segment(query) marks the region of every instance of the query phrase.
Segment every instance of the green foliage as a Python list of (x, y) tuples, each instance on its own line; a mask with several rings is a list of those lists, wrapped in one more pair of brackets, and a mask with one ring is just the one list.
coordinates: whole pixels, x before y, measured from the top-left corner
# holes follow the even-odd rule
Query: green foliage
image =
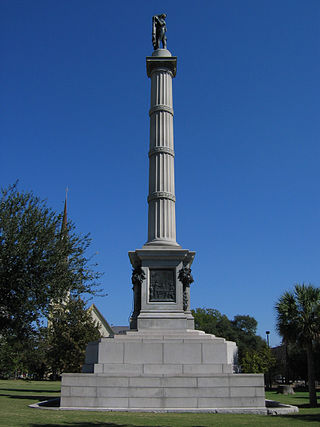
[(246, 334), (255, 335), (256, 333), (258, 323), (257, 323), (256, 319), (248, 315), (236, 315), (233, 320), (232, 323), (237, 330), (241, 331)]
[(50, 313), (47, 336), (48, 349), (46, 354), (47, 358), (47, 362), (53, 375), (59, 375), (64, 372), (81, 372), (81, 368), (84, 362), (86, 345), (91, 341), (94, 341), (100, 338), (100, 333), (98, 327), (93, 320), (90, 314), (86, 309), (85, 304), (79, 297), (70, 297), (65, 304), (57, 304)]
[(311, 407), (315, 407), (317, 403), (315, 384), (315, 368), (314, 364), (315, 352), (314, 344), (320, 340), (320, 288), (317, 288), (312, 285), (297, 284), (292, 292), (285, 292), (280, 298), (275, 307), (277, 312), (277, 330), (282, 337), (285, 343), (295, 344), (304, 348), (307, 354), (308, 368), (308, 379), (310, 402)]
[(258, 352), (265, 347), (265, 341), (261, 337), (256, 334), (257, 325), (257, 321), (252, 317), (248, 315), (236, 315), (231, 322), (235, 330), (236, 336), (235, 340), (237, 344), (239, 353), (239, 358), (240, 364), (242, 364), (242, 360), (245, 354), (249, 352), (254, 351)]
[(227, 339), (234, 341), (236, 336), (235, 331), (230, 321), (226, 315), (221, 314), (218, 310), (209, 308), (197, 308), (194, 310), (192, 310), (192, 315), (194, 316), (195, 324), (195, 329), (201, 330), (209, 334), (213, 334), (218, 336), (222, 336)]
[(0, 338), (0, 377), (5, 378), (16, 378), (27, 373), (34, 379), (42, 379), (47, 372), (46, 353), (46, 328), (41, 328), (40, 330), (35, 331), (21, 339), (14, 335)]
[(15, 336), (5, 337), (1, 337), (0, 342), (0, 377), (5, 378), (17, 378), (22, 375), (35, 379), (43, 379), (46, 375), (50, 374), (55, 377), (59, 376), (63, 372), (80, 372), (84, 360), (86, 347), (88, 342), (96, 340), (100, 338), (100, 333), (97, 326), (88, 312), (83, 301), (78, 297), (70, 297), (65, 304), (56, 304), (54, 308), (51, 312), (48, 328), (42, 328), (27, 335), (22, 339)]
[(68, 293), (76, 296), (86, 293), (97, 294), (97, 280), (100, 274), (95, 271), (95, 266), (89, 265), (89, 261), (85, 254), (90, 242), (89, 236), (78, 236), (72, 223), (68, 222), (68, 239), (62, 238), (61, 227), (62, 215), (57, 214), (46, 206), (45, 202), (29, 192), (19, 192), (16, 184), (7, 189), (1, 190), (0, 207), (0, 329), (1, 335), (23, 337), (34, 329), (41, 316), (47, 316), (49, 307), (52, 300), (63, 300)]
[(17, 377), (20, 372), (24, 372), (24, 367), (21, 358), (21, 354), (23, 350), (23, 343), (20, 341), (14, 341), (10, 342), (9, 339), (2, 337), (0, 339), (0, 378), (10, 378)]
[(207, 333), (222, 337), (228, 340), (236, 342), (238, 347), (238, 354), (240, 366), (242, 363), (242, 359), (246, 353), (250, 352), (253, 350), (257, 351), (264, 347), (265, 342), (260, 336), (256, 335), (257, 321), (252, 317), (248, 315), (236, 315), (233, 320), (229, 320), (227, 316), (222, 314), (217, 309), (196, 308), (198, 309), (192, 311), (195, 321), (195, 328), (203, 331)]
[(242, 359), (241, 364), (241, 371), (244, 373), (266, 373), (270, 371), (276, 364), (276, 360), (272, 354), (270, 349), (266, 344), (257, 351), (253, 350), (251, 351), (247, 351)]
[(277, 317), (277, 329), (280, 335), (288, 342), (296, 343), (305, 347), (312, 342), (320, 339), (320, 288), (317, 288), (311, 285), (297, 284), (294, 288), (293, 292), (285, 292), (280, 298), (276, 305)]

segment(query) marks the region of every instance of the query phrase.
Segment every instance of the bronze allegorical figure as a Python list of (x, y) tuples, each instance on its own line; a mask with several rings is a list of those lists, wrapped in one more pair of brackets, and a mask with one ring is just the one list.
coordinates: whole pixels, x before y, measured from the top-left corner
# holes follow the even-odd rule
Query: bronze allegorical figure
[(159, 49), (160, 47), (160, 43), (162, 42), (163, 49), (167, 49), (167, 44), (166, 31), (167, 29), (165, 20), (166, 18), (166, 14), (163, 14), (159, 15), (154, 15), (152, 19), (152, 41), (154, 49), (155, 50)]

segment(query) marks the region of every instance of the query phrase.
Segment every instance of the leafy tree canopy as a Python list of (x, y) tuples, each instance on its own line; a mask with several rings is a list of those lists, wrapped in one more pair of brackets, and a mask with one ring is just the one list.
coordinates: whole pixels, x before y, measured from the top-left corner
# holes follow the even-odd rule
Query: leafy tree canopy
[(257, 323), (256, 319), (248, 315), (236, 315), (232, 321), (232, 323), (237, 330), (242, 331), (247, 334), (255, 335), (256, 333), (258, 323)]
[(280, 298), (275, 307), (277, 312), (277, 329), (280, 335), (288, 342), (300, 344), (305, 347), (315, 341), (320, 339), (320, 288), (314, 287), (313, 285), (297, 284), (292, 292), (286, 291)]
[(282, 337), (285, 343), (290, 343), (299, 345), (306, 349), (308, 368), (308, 380), (310, 405), (313, 407), (317, 406), (317, 401), (315, 383), (315, 366), (314, 362), (315, 356), (315, 343), (320, 341), (320, 289), (312, 285), (296, 284), (292, 292), (287, 291), (281, 296), (275, 306), (277, 313), (277, 330)]
[[(19, 192), (16, 184), (6, 189), (1, 189), (0, 208), (0, 331), (2, 336), (10, 334), (22, 336), (34, 329), (35, 322), (42, 316), (47, 316), (51, 301), (65, 300), (67, 294), (78, 296), (85, 293), (90, 294), (98, 294), (97, 281), (100, 275), (96, 270), (96, 265), (91, 265), (86, 253), (90, 243), (89, 235), (81, 236), (77, 235), (73, 224), (68, 222), (67, 230), (61, 230), (62, 215), (55, 212), (47, 206), (45, 201), (41, 200), (30, 192)], [(68, 238), (64, 238), (67, 232)]]
[(22, 374), (34, 379), (42, 379), (48, 375), (53, 378), (57, 378), (64, 372), (80, 372), (85, 358), (85, 351), (87, 344), (100, 338), (100, 333), (98, 327), (87, 310), (84, 302), (78, 297), (70, 297), (62, 303), (58, 303), (53, 305), (49, 316), (48, 327), (40, 328), (20, 339), (12, 335), (5, 337), (0, 337), (0, 378), (18, 377)]
[(264, 347), (265, 342), (260, 336), (256, 335), (257, 321), (252, 317), (248, 315), (236, 315), (232, 321), (225, 315), (220, 313), (218, 310), (209, 308), (197, 308), (192, 311), (195, 321), (195, 328), (203, 331), (207, 333), (222, 337), (228, 340), (236, 342), (238, 347), (240, 364), (245, 354), (253, 350), (256, 351)]
[(18, 338), (16, 335), (0, 336), (0, 378), (8, 378), (12, 377), (16, 378), (27, 373), (34, 379), (43, 379), (44, 375), (48, 372), (48, 368), (46, 360), (46, 350), (47, 346), (46, 339), (46, 328), (39, 328), (38, 330), (31, 332), (23, 338)]
[(243, 373), (267, 373), (271, 368), (275, 366), (276, 362), (275, 358), (272, 354), (271, 350), (265, 343), (258, 351), (254, 350), (246, 352), (243, 357), (241, 363), (241, 369)]
[(86, 346), (91, 341), (95, 341), (101, 337), (97, 324), (93, 320), (84, 303), (79, 297), (70, 297), (65, 304), (57, 304), (52, 310), (50, 314), (48, 326), (47, 337), (48, 346), (47, 355), (48, 364), (53, 375), (59, 375), (64, 372), (81, 372), (81, 368), (84, 362)]

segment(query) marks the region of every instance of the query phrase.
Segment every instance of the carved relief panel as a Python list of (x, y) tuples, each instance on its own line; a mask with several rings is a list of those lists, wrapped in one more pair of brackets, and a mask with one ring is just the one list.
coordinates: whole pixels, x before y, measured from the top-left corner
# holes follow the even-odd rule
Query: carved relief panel
[(171, 269), (150, 269), (150, 278), (149, 301), (152, 302), (176, 302), (176, 290), (175, 275), (175, 271)]

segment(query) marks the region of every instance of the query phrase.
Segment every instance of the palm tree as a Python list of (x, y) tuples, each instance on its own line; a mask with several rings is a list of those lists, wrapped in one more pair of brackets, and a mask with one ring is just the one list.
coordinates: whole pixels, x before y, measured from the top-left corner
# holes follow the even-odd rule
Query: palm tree
[(285, 342), (296, 343), (306, 349), (308, 366), (308, 377), (309, 395), (310, 407), (317, 407), (317, 400), (315, 384), (314, 354), (313, 347), (314, 341), (319, 340), (320, 334), (320, 288), (317, 288), (310, 284), (308, 285), (303, 284), (301, 285), (297, 284), (292, 292), (285, 292), (280, 298), (275, 307), (277, 312), (277, 329), (279, 333), (283, 338)]

